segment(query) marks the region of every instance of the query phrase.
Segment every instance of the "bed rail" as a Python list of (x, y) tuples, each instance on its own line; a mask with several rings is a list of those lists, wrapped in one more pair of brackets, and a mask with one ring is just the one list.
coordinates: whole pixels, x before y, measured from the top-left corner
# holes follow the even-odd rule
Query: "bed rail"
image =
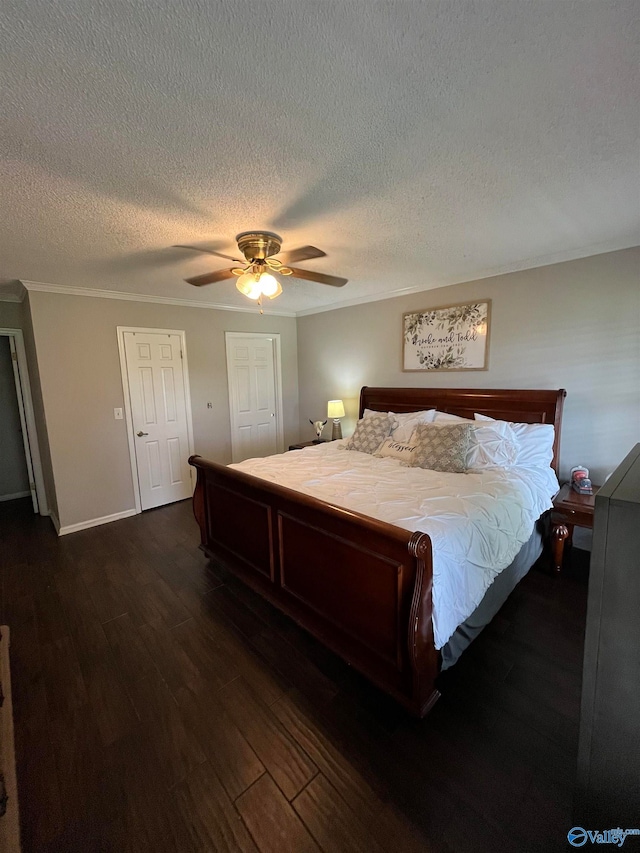
[(427, 534), (408, 531), (193, 455), (188, 462), (198, 470), (193, 510), (201, 532), (201, 548), (208, 556), (222, 564), (417, 716), (423, 716), (438, 698), (435, 682), (438, 671), (438, 656), (433, 643), (431, 541)]

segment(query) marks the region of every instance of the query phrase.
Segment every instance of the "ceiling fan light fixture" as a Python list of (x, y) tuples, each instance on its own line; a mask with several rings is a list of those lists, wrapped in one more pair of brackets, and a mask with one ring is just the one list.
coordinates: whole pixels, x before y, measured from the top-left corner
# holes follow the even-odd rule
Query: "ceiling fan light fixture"
[[(273, 257), (281, 251), (282, 240), (279, 235), (265, 231), (247, 231), (237, 235), (236, 239), (240, 252), (244, 256), (246, 263), (229, 255), (197, 246), (184, 245), (179, 247), (203, 251), (234, 262), (239, 265), (227, 269), (217, 270), (185, 279), (187, 283), (199, 287), (237, 277), (236, 289), (247, 297), (260, 303), (263, 296), (270, 299), (278, 297), (283, 291), (280, 277), (292, 276), (307, 281), (315, 282), (340, 288), (347, 283), (347, 279), (292, 266), (284, 266), (283, 261)], [(283, 260), (287, 263), (293, 264), (314, 258), (325, 257), (326, 253), (312, 246), (302, 246), (297, 249), (285, 251)]]
[(268, 295), (270, 299), (273, 299), (277, 297), (282, 294), (283, 290), (281, 285), (279, 281), (276, 282), (277, 288), (275, 292), (271, 295)]
[(259, 284), (256, 284), (252, 290), (246, 294), (247, 297), (255, 301), (259, 301), (262, 296), (262, 292), (260, 288)]
[(259, 283), (262, 294), (270, 298), (274, 298), (278, 293), (278, 287), (282, 293), (282, 289), (276, 279), (271, 273), (264, 273), (260, 276)]
[(263, 295), (273, 300), (282, 293), (282, 288), (280, 283), (276, 277), (266, 272), (257, 272), (249, 271), (242, 274), (238, 279), (236, 283), (237, 290), (252, 300), (257, 300)]
[[(257, 299), (261, 292), (261, 289), (259, 285), (259, 276), (252, 272), (244, 272), (238, 279), (236, 283), (236, 287), (239, 292), (251, 298)], [(251, 295), (257, 290), (257, 294), (255, 296)]]

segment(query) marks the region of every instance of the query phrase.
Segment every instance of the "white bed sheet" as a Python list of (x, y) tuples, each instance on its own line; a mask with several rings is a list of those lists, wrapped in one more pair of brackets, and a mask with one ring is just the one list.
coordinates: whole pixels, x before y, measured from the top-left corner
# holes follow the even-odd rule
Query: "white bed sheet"
[(346, 450), (342, 440), (268, 457), (251, 459), (229, 466), (343, 507), (348, 508), (412, 531), (422, 531), (430, 535), (433, 548), (433, 618), (435, 645), (438, 650), (447, 642), (456, 629), (477, 607), (494, 578), (511, 563), (522, 546), (529, 538), (540, 515), (552, 506), (551, 499), (560, 488), (552, 468), (498, 468), (466, 474), (452, 474), (402, 466), (396, 459), (374, 457), (364, 453)]

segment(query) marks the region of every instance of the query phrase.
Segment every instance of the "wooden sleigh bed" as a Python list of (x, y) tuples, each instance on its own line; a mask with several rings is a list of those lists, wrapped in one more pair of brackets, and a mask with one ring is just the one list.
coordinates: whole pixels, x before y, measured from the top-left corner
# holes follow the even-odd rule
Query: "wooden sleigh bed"
[[(188, 461), (198, 470), (193, 509), (201, 531), (201, 548), (207, 555), (221, 563), (414, 714), (423, 717), (440, 695), (435, 685), (440, 658), (434, 646), (432, 619), (432, 565), (431, 540), (426, 533), (409, 531), (193, 455)], [(564, 390), (481, 390), (386, 388), (364, 387), (361, 392), (359, 417), (367, 409), (402, 413), (432, 408), (472, 419), (476, 412), (511, 422), (554, 424), (555, 431), (553, 468), (557, 469)]]

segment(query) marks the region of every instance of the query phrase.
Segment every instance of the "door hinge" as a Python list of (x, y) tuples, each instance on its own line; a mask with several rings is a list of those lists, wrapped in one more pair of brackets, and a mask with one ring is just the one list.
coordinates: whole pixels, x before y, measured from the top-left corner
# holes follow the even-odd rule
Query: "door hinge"
[(31, 491), (35, 491), (36, 487), (35, 483), (31, 482), (29, 483), (29, 487)]
[(180, 351), (180, 356), (182, 360), (183, 357), (183, 353), (181, 349)]
[(11, 353), (11, 357), (14, 362), (17, 362), (17, 352), (12, 350)]

